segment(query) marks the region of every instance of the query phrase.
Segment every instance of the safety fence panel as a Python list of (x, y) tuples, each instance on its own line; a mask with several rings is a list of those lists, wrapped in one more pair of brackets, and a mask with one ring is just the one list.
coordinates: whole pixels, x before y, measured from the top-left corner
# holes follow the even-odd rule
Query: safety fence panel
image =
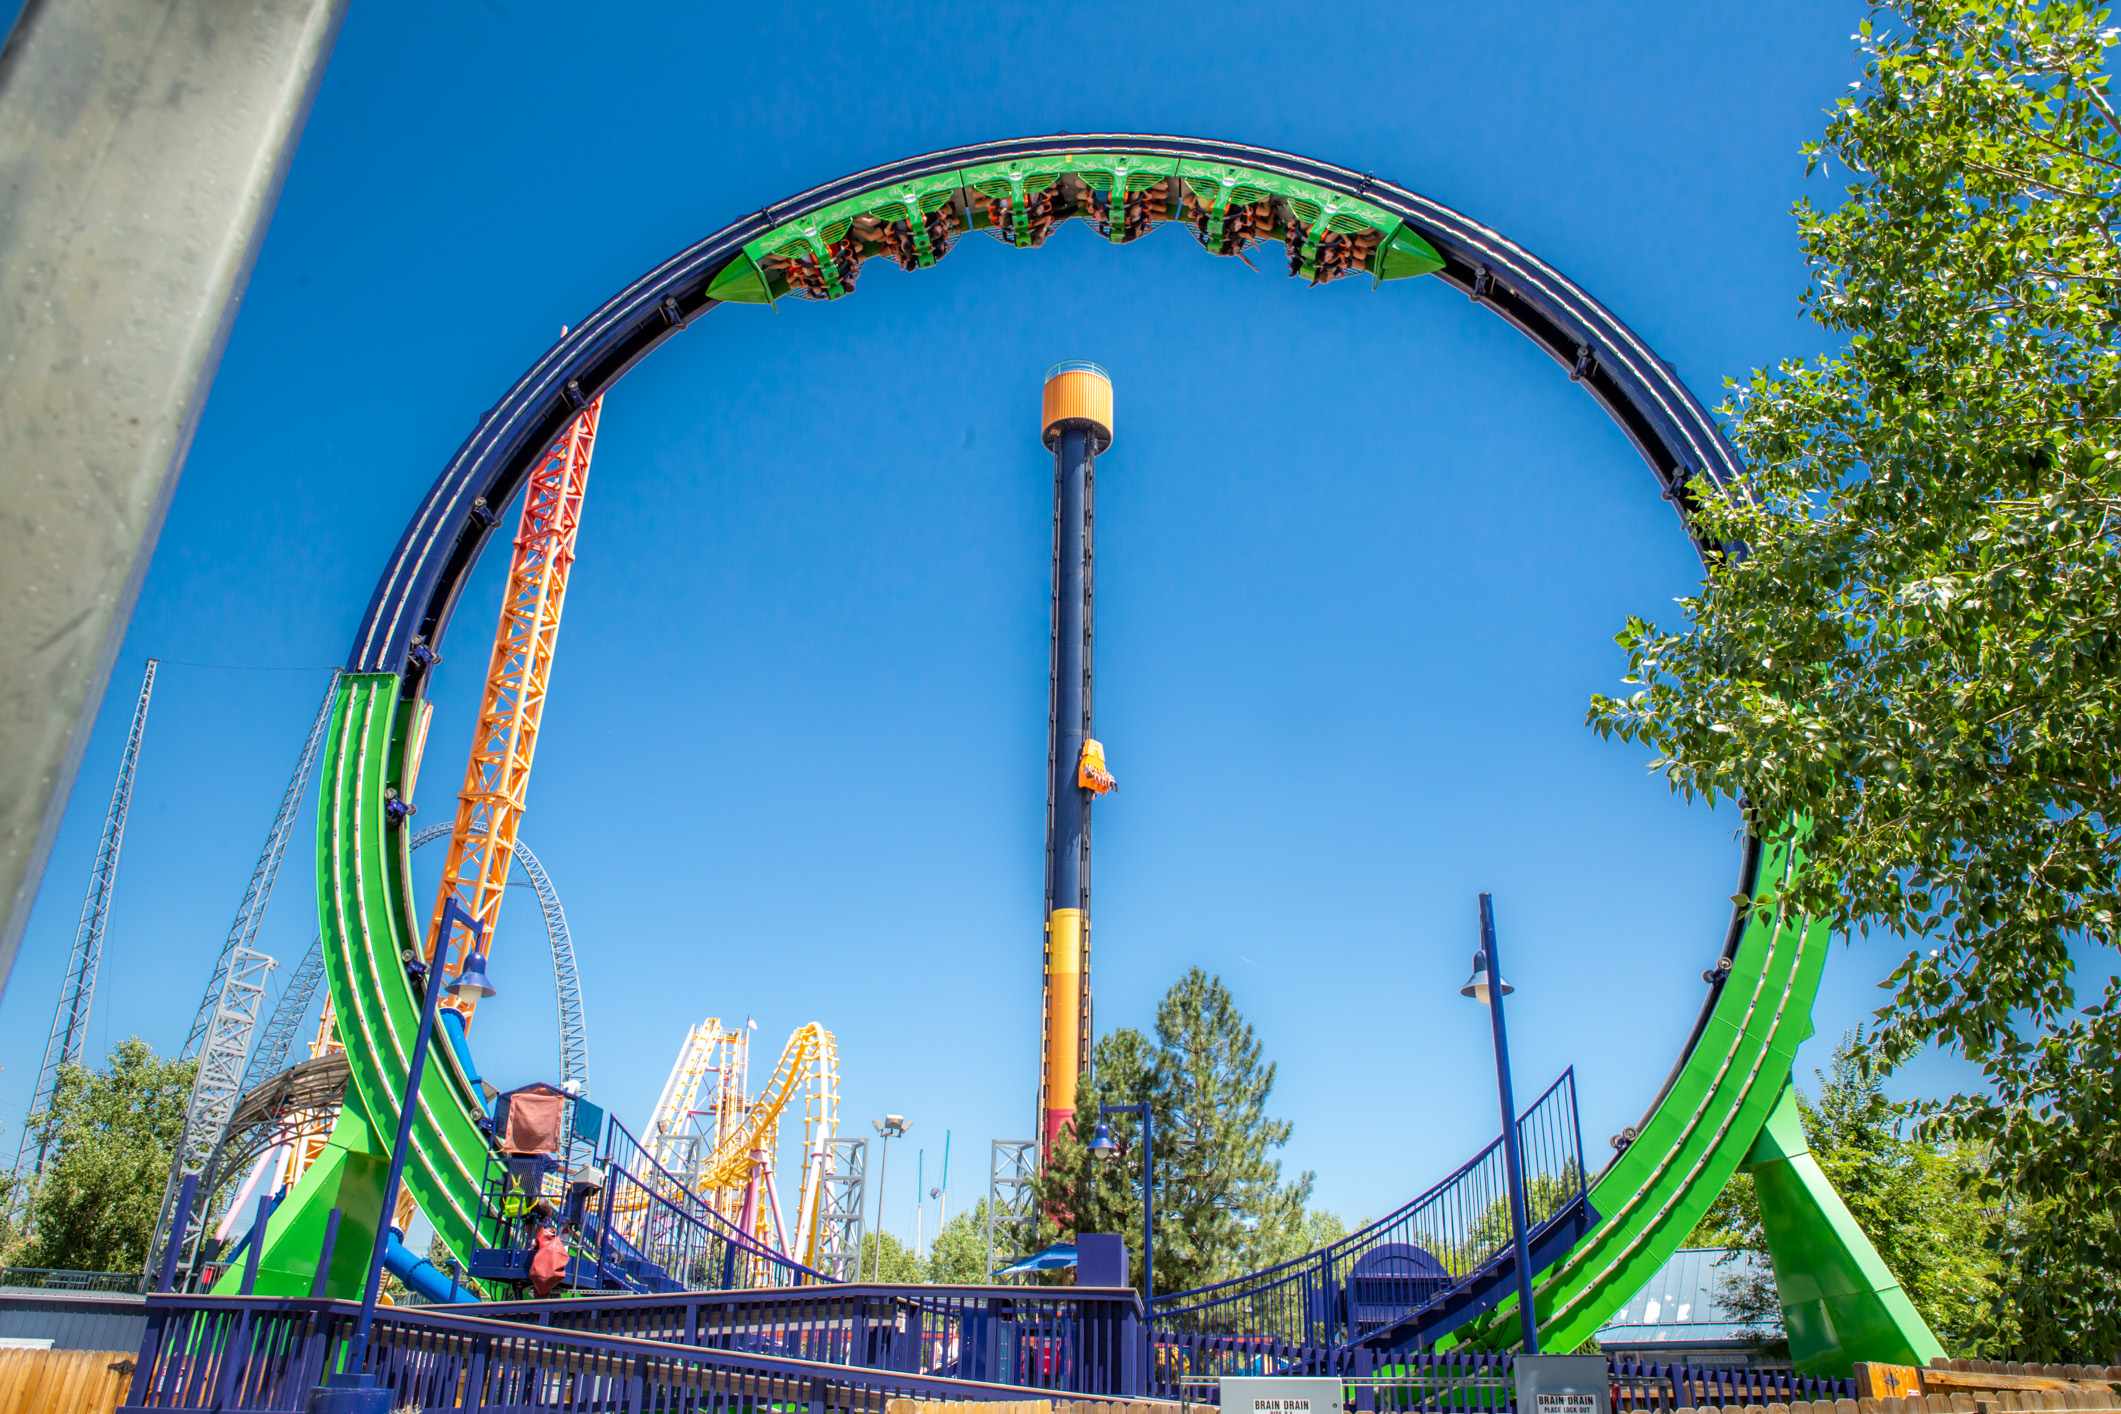
[[(782, 1358), (466, 1316), (446, 1307), (379, 1309), (361, 1366), (391, 1393), (392, 1408), (512, 1410), (595, 1410), (615, 1414), (686, 1411), (690, 1414), (750, 1414), (768, 1407), (791, 1414), (882, 1414), (893, 1399), (998, 1402), (1025, 1400), (1039, 1391), (980, 1381)], [(235, 1410), (298, 1414), (326, 1372), (341, 1369), (358, 1310), (356, 1303), (185, 1295), (150, 1296), (149, 1327), (124, 1410)]]
[(913, 1374), (991, 1382), (1070, 1395), (1119, 1397), (1139, 1392), (1145, 1347), (1139, 1297), (1129, 1289), (937, 1286), (851, 1283), (839, 1286), (686, 1293), (667, 1297), (589, 1297), (557, 1302), (494, 1303), (476, 1308), (483, 1317), (588, 1333), (675, 1342), (690, 1346)]
[(0, 1414), (110, 1414), (115, 1409), (135, 1368), (131, 1352), (78, 1350), (0, 1349)]
[[(1472, 1349), (1375, 1357), (1359, 1346), (1322, 1358), (1297, 1349), (1262, 1345), (1249, 1350), (1230, 1344), (1214, 1350), (1205, 1342), (1159, 1342), (1156, 1349), (1158, 1395), (1197, 1404), (1220, 1403), (1218, 1380), (1224, 1376), (1293, 1375), (1337, 1376), (1346, 1382), (1350, 1405), (1360, 1411), (1406, 1411), (1415, 1414), (1515, 1414), (1515, 1353)], [(1720, 1368), (1608, 1358), (1607, 1365), (1615, 1414), (1666, 1414), (1707, 1404), (1756, 1405), (1854, 1397), (1853, 1381), (1798, 1375), (1787, 1369)], [(1198, 1376), (1182, 1373), (1189, 1359), (1195, 1365), (1213, 1364), (1215, 1376)]]

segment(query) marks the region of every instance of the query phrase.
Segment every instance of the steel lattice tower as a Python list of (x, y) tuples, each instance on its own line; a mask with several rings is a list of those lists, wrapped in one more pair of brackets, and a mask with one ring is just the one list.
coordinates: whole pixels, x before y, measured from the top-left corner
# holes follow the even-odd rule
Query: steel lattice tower
[[(577, 537), (601, 407), (601, 399), (589, 403), (530, 470), (477, 725), (425, 952), (444, 979), (460, 972), (473, 946), (471, 929), (462, 922), (446, 926), (447, 906), (454, 899), (479, 927), (484, 950), (491, 954), (497, 917), (523, 812)], [(475, 997), (450, 997), (441, 1004), (468, 1023), (475, 1010)]]
[(826, 1142), (813, 1265), (836, 1281), (852, 1281), (858, 1279), (863, 1235), (866, 1174), (866, 1138), (835, 1138)]
[(174, 1212), (184, 1178), (204, 1173), (241, 1094), (246, 1060), (263, 1005), (267, 979), (276, 962), (269, 956), (239, 946), (229, 960), (221, 990), (198, 1053), (198, 1065), (174, 1159), (161, 1203), (154, 1241), (150, 1242), (144, 1275), (151, 1278), (161, 1264), (166, 1245), (175, 1241), (183, 1252), (193, 1248), (205, 1229), (203, 1205), (212, 1196), (201, 1191), (187, 1212)]
[(239, 1090), (239, 1097), (280, 1072), (286, 1065), (286, 1058), (323, 976), (323, 958), (320, 939), (314, 941), (296, 968), (265, 1026), (243, 1075)]
[[(159, 661), (150, 657), (146, 666), (98, 849), (71, 956), (29, 1112), (31, 1117), (51, 1110), (61, 1066), (80, 1063), (144, 729)], [(26, 1160), (31, 1160), (31, 1179), (42, 1172), (48, 1153), (48, 1136), (36, 1143), (33, 1159), (30, 1150), (30, 1125), (26, 1119), (15, 1166), (18, 1176)], [(16, 1185), (13, 1203), (17, 1212), (25, 1211), (35, 1185), (31, 1182)]]
[(240, 950), (254, 949), (256, 937), (310, 777), (334, 709), (340, 674), (334, 670), (266, 841), (254, 869), (229, 934), (222, 947), (179, 1059), (189, 1059), (199, 1054), (221, 998), (233, 960)]

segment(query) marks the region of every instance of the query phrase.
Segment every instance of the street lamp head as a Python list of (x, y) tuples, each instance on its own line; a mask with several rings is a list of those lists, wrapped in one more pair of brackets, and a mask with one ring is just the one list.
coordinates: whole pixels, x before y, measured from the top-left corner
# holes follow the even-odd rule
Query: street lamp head
[(459, 974), (448, 984), (447, 989), (454, 996), (473, 996), (481, 998), (490, 998), (498, 993), (486, 975), (487, 958), (482, 951), (473, 951), (468, 956)]
[[(1473, 957), (1473, 974), (1460, 990), (1462, 996), (1472, 998), (1484, 1005), (1490, 1004), (1490, 987), (1484, 952), (1476, 952)], [(1499, 994), (1505, 997), (1513, 993), (1514, 987), (1503, 978), (1499, 983)]]
[(1092, 1140), (1088, 1148), (1089, 1152), (1102, 1160), (1111, 1160), (1119, 1154), (1119, 1147), (1111, 1137), (1108, 1124), (1101, 1121), (1097, 1126)]
[(873, 1120), (873, 1125), (879, 1135), (886, 1138), (895, 1137), (903, 1137), (910, 1127), (910, 1123), (901, 1115), (887, 1115), (880, 1119)]

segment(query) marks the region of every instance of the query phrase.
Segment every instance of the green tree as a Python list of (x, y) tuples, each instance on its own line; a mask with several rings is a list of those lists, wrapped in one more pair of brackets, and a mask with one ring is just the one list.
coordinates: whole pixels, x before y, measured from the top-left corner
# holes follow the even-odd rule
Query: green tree
[[(948, 1219), (936, 1234), (927, 1256), (924, 1280), (946, 1284), (980, 1284), (990, 1280), (986, 1270), (986, 1200), (982, 1199), (971, 1210), (961, 1211)], [(997, 1258), (1018, 1255), (1013, 1248), (997, 1252)]]
[(1132, 1116), (1112, 1116), (1110, 1133), (1123, 1152), (1119, 1162), (1102, 1162), (1086, 1152), (1102, 1103), (1150, 1103), (1154, 1117), (1154, 1168), (1156, 1180), (1156, 1287), (1159, 1295), (1189, 1289), (1252, 1271), (1286, 1249), (1290, 1232), (1300, 1230), (1314, 1177), (1308, 1172), (1285, 1184), (1271, 1151), (1287, 1143), (1291, 1126), (1266, 1114), (1276, 1072), (1222, 981), (1195, 967), (1173, 985), (1158, 1004), (1153, 1037), (1125, 1029), (1100, 1038), (1093, 1049), (1093, 1078), (1081, 1087), (1075, 1121), (1063, 1131), (1034, 1189), (1042, 1219), (1040, 1239), (1074, 1231), (1118, 1232), (1126, 1239), (1137, 1283), (1140, 1266), (1140, 1122)]
[(1320, 1208), (1304, 1209), (1293, 1224), (1278, 1230), (1265, 1230), (1261, 1235), (1260, 1266), (1271, 1266), (1290, 1261), (1329, 1245), (1368, 1225), (1367, 1217), (1351, 1227), (1331, 1210)]
[(28, 1117), (30, 1134), (49, 1145), (43, 1176), (31, 1201), (29, 1240), (12, 1260), (22, 1265), (79, 1270), (129, 1272), (143, 1270), (191, 1086), (196, 1063), (161, 1058), (137, 1036), (116, 1045), (101, 1072), (70, 1064), (60, 1069), (50, 1109)]
[[(2029, 1308), (2047, 1290), (2121, 1290), (2121, 1248), (2110, 1240), (2121, 1197), (2121, 988), (2112, 953), (2121, 903), (2121, 322), (2121, 119), (2107, 95), (2105, 14), (2080, 0), (1904, 0), (1874, 7), (1860, 34), (1865, 76), (1835, 109), (1810, 161), (1850, 177), (1838, 205), (1795, 210), (1811, 277), (1803, 306), (1840, 344), (1833, 356), (1754, 374), (1728, 407), (1752, 474), (1730, 495), (1695, 480), (1686, 497), (1700, 534), (1725, 547), (1675, 632), (1631, 618), (1620, 635), (1637, 693), (1591, 704), (1596, 729), (1650, 745), (1675, 790), (1745, 802), (1754, 820), (1808, 819), (1812, 863), (1792, 901), (1846, 931), (1920, 941), (1889, 978), (1895, 998), (1879, 1015), (1877, 1058), (1890, 1067), (1937, 1043), (1981, 1064), (1987, 1091), (1953, 1097), (1926, 1114), (1928, 1129), (1982, 1144), (2000, 1200), (2025, 1215), (2001, 1246), (2024, 1321), (2011, 1354), (2061, 1360), (2121, 1345), (2121, 1305), (2078, 1315)], [(2083, 958), (2106, 980), (2081, 1011), (2074, 975)]]
[[(1800, 1115), (1811, 1154), (1913, 1304), (1943, 1344), (1956, 1354), (1983, 1355), (1995, 1344), (1988, 1329), (1999, 1264), (1991, 1245), (2000, 1215), (1979, 1193), (1982, 1154), (1965, 1140), (1932, 1141), (1908, 1135), (1906, 1111), (1885, 1099), (1879, 1079), (1864, 1062), (1865, 1040), (1860, 1031), (1843, 1035), (1819, 1081), (1817, 1100), (1798, 1090)], [(1767, 1249), (1751, 1177), (1741, 1174), (1729, 1185), (1690, 1235), (1690, 1245), (1727, 1247), (1757, 1253), (1765, 1261)], [(1781, 1325), (1780, 1305), (1773, 1279), (1763, 1268), (1726, 1275), (1718, 1294), (1737, 1320), (1757, 1330)]]
[(890, 1233), (873, 1231), (863, 1234), (857, 1280), (908, 1283), (918, 1283), (928, 1280), (925, 1263), (912, 1249)]

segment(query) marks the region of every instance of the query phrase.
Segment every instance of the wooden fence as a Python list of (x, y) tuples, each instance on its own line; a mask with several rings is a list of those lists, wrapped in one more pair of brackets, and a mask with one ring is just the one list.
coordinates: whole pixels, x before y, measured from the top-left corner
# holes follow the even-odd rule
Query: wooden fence
[(2114, 1385), (2121, 1384), (2121, 1366), (2028, 1364), (1938, 1358), (1928, 1368), (1860, 1362), (1854, 1369), (1859, 1397), (1807, 1402), (1706, 1406), (1680, 1410), (1678, 1414), (2015, 1414), (2020, 1411), (2121, 1411)]
[(135, 1352), (0, 1349), (0, 1414), (111, 1414), (121, 1402), (135, 1368)]

